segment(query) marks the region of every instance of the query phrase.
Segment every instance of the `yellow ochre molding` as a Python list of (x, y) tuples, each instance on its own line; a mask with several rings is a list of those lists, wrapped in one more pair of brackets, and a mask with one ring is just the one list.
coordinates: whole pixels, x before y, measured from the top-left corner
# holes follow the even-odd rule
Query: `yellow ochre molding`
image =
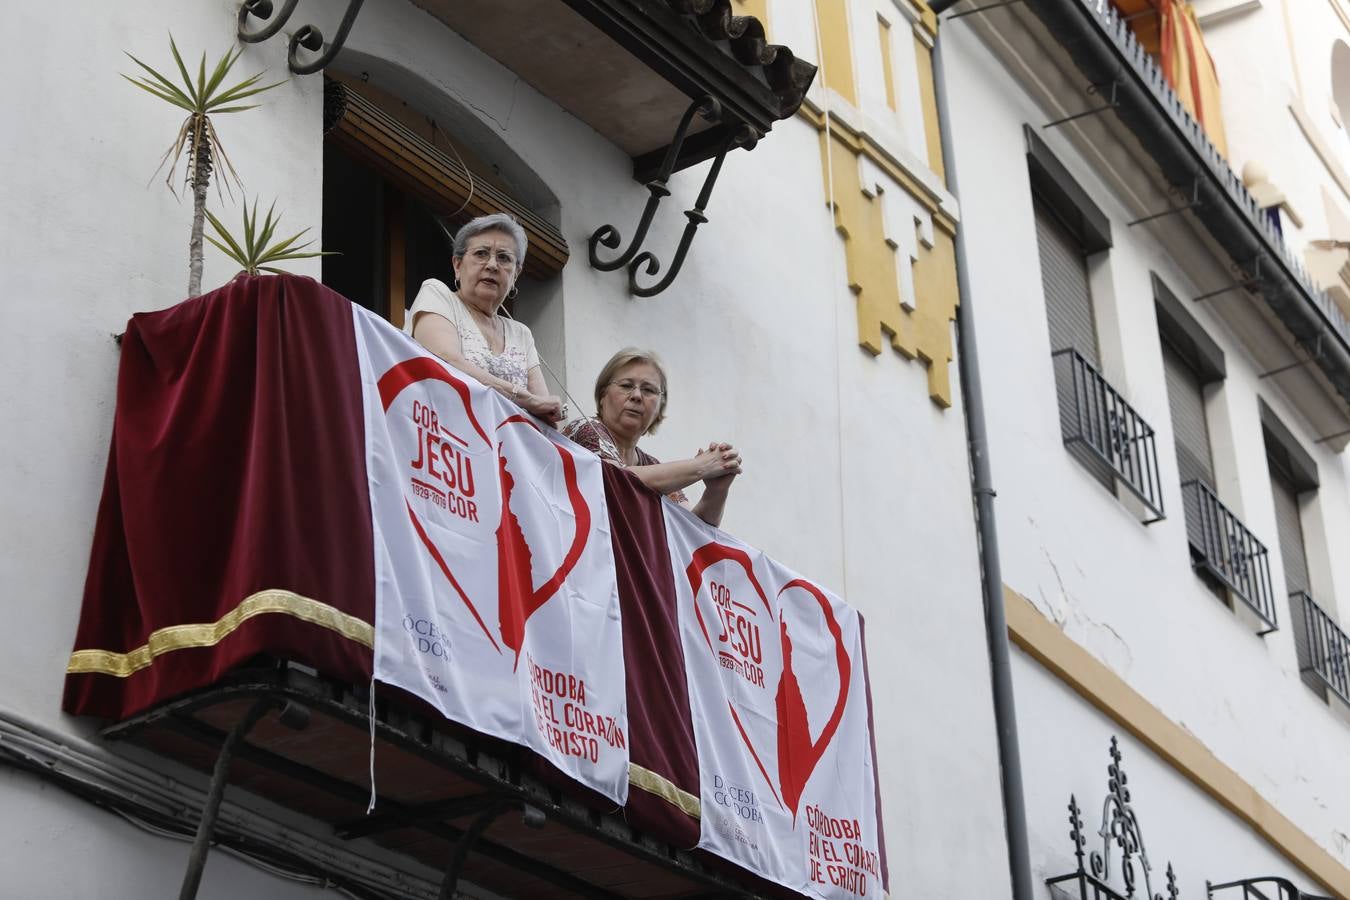
[(958, 303), (957, 280), (953, 236), (940, 229), (932, 229), (932, 242), (917, 241), (917, 255), (912, 265), (914, 299), (913, 310), (902, 305), (896, 243), (888, 238), (881, 197), (863, 184), (857, 155), (842, 145), (827, 153), (828, 136), (821, 132), (822, 162), (828, 191), (832, 189), (834, 224), (844, 241), (848, 286), (855, 296), (860, 346), (873, 355), (880, 354), (887, 337), (892, 347), (908, 359), (917, 359), (926, 366), (930, 398), (944, 410), (952, 403), (949, 367), (952, 353), (950, 325)]
[(824, 85), (851, 104), (857, 107), (857, 98), (852, 56), (847, 0), (814, 0), (819, 31), (820, 53), (820, 76)]
[(1240, 819), (1323, 887), (1343, 897), (1350, 897), (1350, 871), (1267, 801), (1252, 786), (1221, 761), (1193, 735), (1166, 716), (1042, 614), (1029, 600), (1004, 584), (1003, 591), (1010, 639), (1021, 649)]
[(701, 817), (701, 803), (699, 798), (685, 791), (666, 778), (635, 763), (629, 763), (630, 785), (651, 793), (667, 801), (691, 817), (696, 819)]
[(933, 48), (916, 34), (915, 39), (915, 50), (925, 133), (929, 164), (932, 171), (938, 175), (944, 185), (946, 184), (945, 169), (941, 144), (940, 122), (937, 105), (933, 67)]
[[(935, 225), (954, 237), (957, 224), (950, 211), (942, 206), (942, 197), (915, 177), (869, 135), (859, 132), (841, 118), (830, 116), (830, 132), (836, 142), (852, 154), (864, 156), (884, 171), (928, 212), (933, 216)], [(797, 114), (819, 131), (825, 131), (825, 118), (823, 114), (804, 103)]]
[(910, 5), (918, 15), (917, 24), (927, 31), (931, 37), (936, 37), (938, 29), (938, 19), (926, 0), (909, 0)]
[(182, 649), (215, 646), (250, 618), (265, 614), (283, 614), (326, 628), (367, 647), (373, 647), (373, 625), (324, 603), (284, 590), (266, 590), (251, 595), (215, 622), (184, 624), (164, 627), (151, 633), (145, 644), (126, 652), (97, 649), (83, 649), (72, 652), (67, 669), (69, 674), (104, 674), (116, 677), (127, 677), (152, 664), (155, 658), (166, 653)]

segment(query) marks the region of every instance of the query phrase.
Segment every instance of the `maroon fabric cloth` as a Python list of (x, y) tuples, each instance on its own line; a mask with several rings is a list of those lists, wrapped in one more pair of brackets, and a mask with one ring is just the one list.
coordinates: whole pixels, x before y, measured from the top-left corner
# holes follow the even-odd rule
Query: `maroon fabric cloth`
[[(660, 497), (645, 487), (634, 475), (614, 466), (603, 466), (623, 629), (631, 762), (652, 771), (695, 797), (700, 797), (699, 772), (672, 573)], [(633, 826), (658, 834), (675, 845), (689, 847), (698, 842), (699, 823), (675, 806), (641, 788), (631, 787), (625, 815)]]
[[(127, 652), (144, 645), (152, 633), (167, 626), (216, 622), (257, 591), (284, 589), (374, 623), (374, 576), (359, 374), (349, 301), (307, 277), (240, 277), (223, 288), (163, 311), (133, 316), (123, 339), (111, 446), (75, 648)], [(169, 651), (127, 678), (100, 674), (68, 674), (63, 705), (67, 712), (123, 719), (184, 691), (208, 685), (254, 654), (267, 653), (304, 663), (356, 683), (370, 680), (371, 650), (331, 630), (281, 613), (251, 617), (214, 646)]]

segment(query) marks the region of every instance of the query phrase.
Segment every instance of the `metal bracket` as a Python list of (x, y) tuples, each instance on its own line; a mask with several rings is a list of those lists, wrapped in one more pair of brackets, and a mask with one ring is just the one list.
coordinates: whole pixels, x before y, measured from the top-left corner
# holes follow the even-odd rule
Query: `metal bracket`
[(1262, 373), (1258, 376), (1258, 380), (1262, 380), (1277, 374), (1306, 366), (1318, 360), (1322, 357), (1323, 353), (1322, 341), (1323, 335), (1319, 332), (1313, 351), (1307, 359), (1284, 365)]
[[(1118, 89), (1120, 82), (1118, 78), (1113, 78), (1110, 84), (1110, 99), (1108, 103), (1046, 123), (1041, 128), (1048, 129), (1078, 119), (1114, 109), (1118, 107)], [(1105, 85), (1093, 84), (1086, 89), (1089, 95), (1096, 95)]]
[(1264, 283), (1264, 278), (1261, 274), (1261, 255), (1254, 257), (1252, 274), (1245, 277), (1220, 289), (1214, 290), (1192, 298), (1192, 302), (1200, 302), (1222, 294), (1241, 289), (1250, 289)]
[(715, 98), (705, 95), (692, 102), (682, 117), (656, 177), (646, 184), (649, 196), (629, 246), (617, 257), (608, 261), (602, 260), (597, 252), (598, 245), (613, 250), (620, 246), (622, 238), (617, 228), (610, 224), (603, 224), (591, 235), (588, 244), (591, 267), (601, 271), (612, 271), (627, 265), (641, 248), (651, 223), (662, 200), (670, 194), (667, 184), (696, 113), (713, 122), (721, 119), (721, 105)]
[(673, 282), (681, 269), (698, 227), (708, 221), (705, 212), (711, 193), (728, 151), (737, 146), (752, 147), (758, 138), (750, 127), (744, 126), (729, 132), (706, 177), (693, 209), (684, 211), (688, 221), (683, 231), (670, 267), (665, 276), (655, 284), (645, 288), (638, 285), (637, 274), (639, 268), (644, 268), (647, 276), (654, 276), (660, 271), (661, 263), (654, 253), (646, 250), (637, 255), (629, 266), (629, 291), (637, 297), (647, 298), (662, 292)]
[[(328, 66), (341, 50), (365, 0), (349, 0), (333, 41), (322, 54), (309, 62), (302, 62), (299, 57), (300, 47), (315, 54), (324, 48), (323, 32), (314, 25), (302, 25), (291, 37), (288, 47), (288, 68), (293, 74), (302, 75), (317, 72)], [(266, 40), (280, 32), (294, 11), (299, 0), (286, 0), (277, 18), (255, 32), (249, 32), (245, 27), (250, 16), (266, 21), (271, 18), (274, 10), (273, 0), (244, 0), (239, 9), (237, 19), (237, 38), (243, 42), (255, 43)]]
[(946, 17), (948, 21), (955, 20), (963, 17), (1017, 4), (1023, 2), (1023, 0), (1002, 0), (1002, 2), (998, 2), (966, 10), (950, 15)]
[(1350, 435), (1350, 429), (1346, 429), (1320, 438), (1315, 439), (1314, 443), (1321, 444), (1344, 436)]
[(456, 843), (446, 870), (438, 895), (439, 900), (452, 900), (455, 894), (461, 869), (473, 845), (496, 819), (514, 805), (520, 804), (522, 811), (522, 819), (527, 828), (542, 829), (547, 819), (542, 810), (520, 800), (511, 798), (501, 798), (480, 813)]
[[(179, 900), (194, 900), (197, 894), (212, 841), (233, 757), (246, 736), (261, 719), (280, 704), (271, 698), (258, 699), (228, 734), (217, 755), (206, 799), (190, 853), (179, 895)], [(288, 727), (297, 730), (303, 729), (309, 722), (309, 710), (297, 704), (286, 702), (281, 710), (280, 721)]]
[(1192, 197), (1190, 201), (1180, 207), (1170, 207), (1166, 210), (1136, 219), (1127, 223), (1127, 227), (1133, 227), (1144, 223), (1199, 207), (1203, 205), (1199, 197), (1200, 182), (1197, 178), (1193, 183)]
[(588, 242), (589, 258), (592, 267), (601, 271), (612, 271), (627, 266), (629, 274), (629, 291), (637, 297), (651, 297), (669, 287), (681, 269), (697, 228), (707, 220), (705, 212), (711, 193), (728, 151), (737, 146), (753, 147), (759, 136), (749, 125), (729, 128), (704, 182), (693, 209), (684, 211), (688, 221), (682, 234), (669, 270), (659, 282), (648, 287), (638, 285), (638, 269), (643, 268), (647, 276), (655, 276), (661, 269), (661, 262), (654, 253), (642, 250), (651, 224), (662, 200), (671, 193), (667, 185), (696, 113), (713, 122), (721, 121), (721, 104), (712, 96), (703, 96), (692, 102), (682, 117), (656, 176), (646, 184), (649, 195), (629, 245), (616, 257), (605, 261), (597, 251), (600, 246), (616, 251), (622, 243), (621, 233), (613, 224), (604, 224), (593, 232)]

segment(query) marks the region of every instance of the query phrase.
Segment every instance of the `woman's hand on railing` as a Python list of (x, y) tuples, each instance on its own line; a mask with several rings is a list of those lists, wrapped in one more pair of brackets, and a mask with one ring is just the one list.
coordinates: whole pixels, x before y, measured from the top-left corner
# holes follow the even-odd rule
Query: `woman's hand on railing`
[(516, 395), (516, 402), (529, 413), (551, 424), (556, 425), (564, 418), (563, 411), (563, 403), (559, 397), (552, 395), (538, 395), (528, 392)]

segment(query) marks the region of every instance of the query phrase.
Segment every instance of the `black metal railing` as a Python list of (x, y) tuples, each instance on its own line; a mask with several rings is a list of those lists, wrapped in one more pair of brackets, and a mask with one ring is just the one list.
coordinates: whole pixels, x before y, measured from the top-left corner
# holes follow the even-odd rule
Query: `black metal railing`
[(1304, 640), (1301, 648), (1307, 656), (1299, 660), (1301, 669), (1312, 673), (1329, 688), (1337, 693), (1344, 702), (1350, 705), (1350, 637), (1326, 611), (1321, 608), (1307, 592), (1300, 591), (1291, 595), (1291, 601), (1301, 608)]
[(1145, 524), (1164, 519), (1163, 504), (1154, 430), (1109, 383), (1093, 364), (1073, 347), (1052, 352), (1061, 402), (1061, 422), (1066, 446), (1080, 445), (1099, 461), (1109, 467), (1116, 478), (1140, 500), (1152, 514)]
[(1266, 876), (1216, 884), (1206, 881), (1207, 900), (1269, 900), (1331, 900), (1331, 898), (1310, 894), (1302, 891), (1285, 878)]
[(1202, 481), (1192, 480), (1182, 484), (1190, 542), (1201, 554), (1194, 566), (1209, 573), (1224, 584), (1268, 626), (1261, 635), (1277, 629), (1277, 617), (1269, 567), (1269, 551), (1217, 497), (1209, 486)]

